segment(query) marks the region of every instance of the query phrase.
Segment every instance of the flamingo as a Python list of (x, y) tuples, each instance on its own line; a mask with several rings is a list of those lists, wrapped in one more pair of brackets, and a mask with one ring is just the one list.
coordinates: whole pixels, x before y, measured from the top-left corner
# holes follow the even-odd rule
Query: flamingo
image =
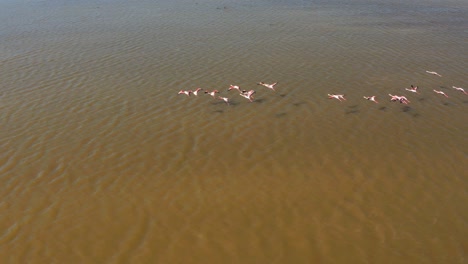
[(438, 73), (434, 71), (427, 71), (426, 69), (426, 73), (427, 73), (441, 77), (443, 76)]
[(436, 93), (440, 94), (446, 97), (446, 98), (450, 97), (443, 92), (444, 91), (434, 90), (436, 89), (432, 90)]
[(375, 102), (375, 103), (379, 103), (378, 102), (375, 98), (376, 98), (376, 96), (372, 96), (368, 97), (364, 96), (364, 99)]
[(393, 95), (389, 94), (390, 97), (391, 95), (391, 101), (397, 101), (401, 103), (406, 104), (410, 103), (410, 102), (405, 96), (401, 96)]
[(468, 94), (463, 88), (459, 87), (452, 86), (452, 88), (453, 88), (464, 93), (464, 94)]
[(345, 100), (346, 100), (344, 97), (344, 95), (328, 94), (328, 98), (330, 99), (334, 98), (340, 101)]
[(415, 86), (411, 85), (411, 88), (405, 88), (405, 90), (416, 93), (420, 93), (416, 90), (418, 90), (418, 86)]
[(259, 82), (258, 84), (257, 82), (257, 85), (261, 85), (265, 87), (273, 90), (274, 92), (275, 90), (275, 88), (274, 88), (277, 84), (278, 82), (273, 83), (271, 84), (267, 84), (263, 82)]
[(184, 94), (188, 96), (190, 96), (192, 92), (191, 90), (182, 90), (177, 93), (179, 94)]
[(253, 102), (254, 96), (253, 98), (253, 94), (257, 93), (253, 90), (248, 91), (244, 90), (241, 90), (243, 91), (239, 94), (242, 96), (247, 99), (251, 102)]
[(229, 99), (225, 97), (218, 96), (218, 99), (222, 100), (227, 103), (228, 106), (229, 104)]
[(218, 90), (214, 90), (210, 92), (209, 91), (205, 91), (205, 94), (209, 94), (210, 95), (214, 98), (216, 98), (216, 93), (220, 93), (219, 92)]
[(240, 87), (236, 85), (230, 85), (230, 87), (228, 89), (229, 92), (230, 90), (235, 89), (239, 91), (240, 92), (241, 92)]
[(198, 96), (198, 92), (201, 90), (204, 90), (202, 88), (198, 88), (194, 91), (191, 92), (196, 96)]

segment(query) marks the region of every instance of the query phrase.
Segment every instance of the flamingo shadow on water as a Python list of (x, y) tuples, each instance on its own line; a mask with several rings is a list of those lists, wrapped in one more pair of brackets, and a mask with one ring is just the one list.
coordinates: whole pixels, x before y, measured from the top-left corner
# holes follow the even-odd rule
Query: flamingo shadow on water
[(292, 104), (297, 107), (301, 105), (306, 104), (306, 102), (305, 101), (302, 101), (298, 102)]
[(240, 103), (236, 101), (231, 101), (230, 99), (229, 103), (226, 103), (225, 101), (219, 100), (221, 101), (211, 102), (212, 105), (221, 105), (232, 106), (236, 106), (240, 104)]
[(359, 105), (352, 105), (347, 107), (351, 109), (346, 111), (345, 110), (345, 114), (356, 114), (360, 112), (358, 108), (357, 110), (358, 106)]
[(413, 109), (409, 106), (406, 106), (402, 107), (402, 109), (403, 112), (408, 112), (412, 110)]
[(284, 117), (288, 114), (286, 112), (283, 112), (275, 114), (275, 117), (280, 118)]
[(359, 110), (355, 109), (347, 111), (344, 113), (348, 115), (349, 114), (356, 114), (360, 112)]

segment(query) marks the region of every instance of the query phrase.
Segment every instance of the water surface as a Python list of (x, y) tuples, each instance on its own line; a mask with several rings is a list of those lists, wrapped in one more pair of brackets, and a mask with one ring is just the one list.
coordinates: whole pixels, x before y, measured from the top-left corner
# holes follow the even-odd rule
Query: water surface
[[(61, 1), (0, 1), (0, 113), (2, 117), (0, 167), (0, 261), (6, 263), (415, 263), (466, 263), (467, 218), (468, 97), (450, 87), (467, 87), (468, 5), (462, 1), (415, 1), (403, 5), (397, 1), (209, 1)], [(200, 88), (218, 91), (232, 100), (230, 106), (207, 95), (188, 97), (176, 94), (179, 90)], [(253, 104), (227, 88), (231, 83), (257, 92)], [(409, 105), (390, 102), (388, 93), (408, 96)], [(275, 92), (257, 85), (258, 81), (278, 82)], [(328, 92), (346, 94), (346, 102), (327, 99)], [(420, 95), (403, 90), (412, 84), (420, 87)], [(362, 99), (376, 94), (379, 105)], [(444, 91), (449, 98), (433, 93), (433, 89)], [(426, 70), (437, 71), (442, 77), (426, 74)]]

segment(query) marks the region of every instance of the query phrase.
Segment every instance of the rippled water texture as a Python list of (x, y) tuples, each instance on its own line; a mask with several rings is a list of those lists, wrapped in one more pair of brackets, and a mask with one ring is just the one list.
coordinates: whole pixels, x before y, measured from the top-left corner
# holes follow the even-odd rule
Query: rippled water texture
[[(468, 97), (451, 86), (468, 88), (468, 4), (464, 1), (365, 1), (290, 1), (204, 0), (128, 1), (0, 0), (0, 147), (0, 263), (396, 263), (467, 263)], [(220, 91), (219, 96), (231, 98), (230, 106), (205, 94), (194, 96), (177, 95), (178, 91), (198, 88)], [(232, 84), (257, 93), (252, 103), (227, 88)], [(411, 102), (407, 105), (390, 101), (388, 94), (405, 95)], [(345, 94), (346, 102), (326, 98), (329, 93)], [(277, 82), (276, 92), (256, 84)], [(404, 90), (412, 85), (419, 86), (419, 95)], [(375, 94), (379, 104), (363, 99)], [(427, 74), (426, 70), (438, 72), (443, 77)], [(433, 89), (445, 92), (449, 97), (434, 93)]]

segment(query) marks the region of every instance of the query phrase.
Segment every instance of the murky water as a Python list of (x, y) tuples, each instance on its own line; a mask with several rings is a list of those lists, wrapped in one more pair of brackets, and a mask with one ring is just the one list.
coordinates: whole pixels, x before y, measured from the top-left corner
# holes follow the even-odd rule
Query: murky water
[[(0, 263), (467, 263), (468, 97), (451, 86), (468, 88), (468, 5), (463, 1), (414, 1), (407, 5), (394, 1), (212, 1), (208, 0), (146, 1), (0, 1), (0, 114), (3, 122), (0, 134)], [(180, 89), (216, 89), (231, 100), (230, 106), (205, 94), (197, 97), (176, 94)], [(257, 91), (252, 103), (227, 88), (232, 84)], [(391, 102), (388, 94), (406, 95), (411, 102), (407, 105)], [(327, 99), (327, 93), (345, 94), (346, 101)], [(278, 82), (275, 92), (256, 84)], [(405, 90), (412, 84), (419, 86), (419, 95)], [(371, 95), (376, 95), (379, 105), (362, 98)], [(443, 77), (427, 74), (426, 70), (439, 72)], [(448, 98), (432, 91), (443, 90)]]

